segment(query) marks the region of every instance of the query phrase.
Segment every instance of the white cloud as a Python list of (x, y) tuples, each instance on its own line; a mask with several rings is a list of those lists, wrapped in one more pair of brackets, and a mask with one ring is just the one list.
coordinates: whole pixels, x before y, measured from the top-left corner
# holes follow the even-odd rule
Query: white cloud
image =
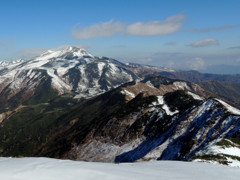
[(211, 45), (219, 45), (219, 43), (217, 39), (211, 38), (207, 38), (209, 39), (203, 39), (205, 40), (198, 41), (189, 45), (189, 46), (196, 47), (203, 47)]
[(115, 22), (112, 20), (109, 21), (96, 24), (86, 27), (80, 28), (76, 26), (74, 27), (72, 31), (72, 35), (77, 39), (86, 39), (98, 37), (108, 36), (112, 36), (118, 33), (129, 35), (149, 36), (162, 35), (170, 34), (174, 33), (178, 31), (182, 28), (184, 19), (185, 19), (185, 16), (181, 14), (173, 16), (172, 16), (163, 21), (138, 22), (131, 24), (127, 25), (126, 23), (120, 22)]
[(181, 15), (178, 15), (170, 17), (163, 21), (152, 21), (144, 23), (142, 22), (138, 22), (127, 26), (126, 32), (127, 34), (145, 36), (149, 36), (160, 35), (171, 34), (177, 32), (183, 25), (183, 21), (185, 18), (185, 16), (180, 14)]
[(202, 70), (206, 68), (206, 66), (205, 62), (202, 58), (198, 57), (195, 58), (187, 61), (186, 62), (186, 68), (193, 70)]
[[(160, 53), (156, 53), (152, 56), (149, 57), (152, 58), (152, 62), (149, 63), (150, 65), (154, 65), (171, 68), (171, 69), (182, 70), (195, 70), (199, 71), (204, 70), (206, 69), (208, 65), (207, 63), (209, 59), (209, 57), (203, 57), (196, 54), (185, 53), (175, 52), (169, 53), (165, 52), (158, 52)], [(204, 60), (207, 59), (206, 61)]]
[(236, 62), (239, 63), (240, 63), (240, 58), (236, 59)]
[(104, 22), (97, 24), (92, 25), (88, 27), (80, 28), (79, 28), (75, 26), (72, 31), (72, 34), (75, 38), (80, 39), (85, 39), (97, 37), (106, 36), (112, 36), (116, 34), (117, 33), (124, 31), (124, 24), (120, 22), (113, 22), (113, 20), (109, 20), (111, 21)]

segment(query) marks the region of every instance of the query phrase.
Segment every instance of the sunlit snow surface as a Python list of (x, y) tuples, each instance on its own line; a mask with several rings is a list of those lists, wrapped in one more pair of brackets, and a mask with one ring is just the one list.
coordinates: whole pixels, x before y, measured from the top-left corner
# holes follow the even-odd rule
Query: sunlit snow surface
[(235, 108), (223, 101), (219, 99), (215, 98), (216, 100), (220, 102), (223, 106), (226, 106), (224, 107), (228, 109), (227, 110), (231, 113), (238, 115), (240, 115), (240, 110), (236, 108)]
[(188, 93), (187, 91), (188, 95), (190, 95), (194, 98), (192, 99), (199, 100), (203, 100), (203, 98), (198, 95), (188, 91)]
[(187, 162), (165, 161), (156, 161), (136, 163), (125, 163), (121, 164), (103, 163), (84, 162), (65, 160), (60, 160), (45, 158), (0, 158), (0, 179), (3, 180), (77, 180), (75, 179), (88, 180), (102, 180), (119, 179), (123, 180), (128, 179), (146, 179), (151, 180), (151, 179), (174, 180), (212, 180), (239, 180), (240, 174), (240, 169), (226, 166), (209, 164), (205, 163)]
[(131, 92), (126, 90), (122, 90), (121, 93), (129, 96), (132, 98), (135, 98), (136, 95), (135, 94)]

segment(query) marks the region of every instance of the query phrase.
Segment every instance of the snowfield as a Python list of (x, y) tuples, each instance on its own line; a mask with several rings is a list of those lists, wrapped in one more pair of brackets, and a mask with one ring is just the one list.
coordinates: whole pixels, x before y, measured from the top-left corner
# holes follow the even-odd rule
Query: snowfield
[(111, 164), (113, 163), (102, 163), (86, 162), (65, 160), (61, 160), (46, 158), (0, 158), (0, 179), (3, 180), (74, 180), (78, 179), (85, 180), (98, 179), (102, 180), (119, 179), (123, 180), (126, 179), (145, 179), (180, 180), (216, 180), (239, 180), (240, 174), (240, 169), (221, 165), (215, 165), (206, 163), (188, 162), (166, 161), (156, 161), (133, 163)]

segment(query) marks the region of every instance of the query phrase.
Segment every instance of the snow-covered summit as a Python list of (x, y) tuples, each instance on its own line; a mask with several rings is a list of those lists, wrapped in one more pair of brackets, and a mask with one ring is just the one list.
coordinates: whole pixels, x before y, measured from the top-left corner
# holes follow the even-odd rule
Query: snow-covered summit
[(34, 59), (37, 60), (48, 60), (53, 58), (58, 59), (58, 58), (65, 59), (73, 59), (85, 57), (89, 57), (93, 58), (94, 56), (92, 54), (85, 50), (85, 49), (73, 46), (69, 46), (69, 47), (63, 49), (57, 50), (49, 50), (45, 52), (39, 56)]
[(109, 90), (122, 84), (133, 80), (137, 78), (135, 74), (128, 70), (124, 64), (110, 58), (101, 58), (94, 56), (83, 48), (73, 46), (69, 46), (61, 49), (49, 50), (35, 58), (18, 63), (14, 66), (6, 65), (6, 63), (1, 63), (5, 66), (0, 67), (0, 89), (0, 93), (6, 87), (10, 88), (15, 93), (27, 88), (33, 95), (36, 88), (48, 78), (51, 83), (51, 88), (57, 90), (59, 94), (68, 93), (75, 93), (79, 98), (84, 97), (91, 97)]

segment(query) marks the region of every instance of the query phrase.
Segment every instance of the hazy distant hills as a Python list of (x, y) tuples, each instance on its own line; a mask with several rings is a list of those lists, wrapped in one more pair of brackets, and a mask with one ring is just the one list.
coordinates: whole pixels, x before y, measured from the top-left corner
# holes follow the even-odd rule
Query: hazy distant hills
[(224, 98), (227, 102), (232, 104), (237, 107), (240, 108), (240, 83), (227, 82), (215, 81), (205, 81), (198, 83), (200, 86), (209, 91), (214, 93), (220, 97)]
[(224, 74), (229, 74), (233, 75), (236, 74), (240, 74), (240, 66), (238, 65), (229, 65), (224, 64), (220, 65), (215, 65), (209, 66), (204, 70), (200, 71), (204, 73), (211, 72), (213, 74), (223, 74), (224, 71)]
[(210, 74), (206, 74), (200, 73), (196, 71), (177, 71), (173, 72), (160, 72), (160, 74), (171, 78), (184, 80), (197, 83), (198, 84), (205, 89), (220, 97), (224, 98), (227, 102), (239, 108), (240, 108), (240, 74), (234, 75), (228, 75)]
[(171, 78), (176, 78), (180, 79), (197, 83), (204, 81), (220, 81), (227, 82), (240, 83), (240, 74), (232, 75), (225, 75), (217, 74), (201, 73), (197, 71), (177, 71), (173, 72), (161, 72), (160, 74), (167, 76)]

